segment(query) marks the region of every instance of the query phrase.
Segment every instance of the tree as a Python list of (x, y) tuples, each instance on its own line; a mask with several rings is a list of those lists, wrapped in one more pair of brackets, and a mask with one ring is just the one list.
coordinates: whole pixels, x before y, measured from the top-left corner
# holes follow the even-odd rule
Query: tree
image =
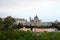
[(9, 29), (12, 30), (17, 30), (17, 24), (16, 24), (12, 25), (13, 26)]
[(30, 23), (31, 32), (33, 29), (33, 27)]
[(40, 28), (45, 28), (45, 26), (41, 25)]
[(17, 27), (19, 30), (19, 28), (23, 28), (23, 24), (19, 23)]
[(13, 25), (15, 21), (15, 19), (10, 16), (9, 16), (5, 18), (4, 21), (4, 28), (6, 29), (10, 29), (8, 28), (12, 26), (10, 25)]
[(3, 21), (1, 17), (0, 19), (0, 29), (2, 29), (3, 25)]
[(60, 30), (60, 23), (55, 24), (57, 23), (52, 23), (52, 27), (54, 28), (58, 28), (56, 29)]

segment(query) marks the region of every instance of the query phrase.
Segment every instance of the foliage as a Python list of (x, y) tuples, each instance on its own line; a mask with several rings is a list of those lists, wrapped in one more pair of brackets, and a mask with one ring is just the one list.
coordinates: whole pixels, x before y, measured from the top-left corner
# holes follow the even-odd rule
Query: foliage
[[(15, 21), (15, 19), (10, 16), (7, 17), (5, 18), (4, 21), (0, 18), (0, 29), (2, 29), (3, 26), (3, 29), (6, 29), (4, 32), (3, 30), (0, 30), (0, 40), (60, 40), (60, 32), (42, 32), (42, 33), (34, 33), (29, 31), (14, 31), (15, 30), (23, 27), (23, 24), (21, 24), (19, 23), (18, 25), (17, 24), (14, 24)], [(51, 27), (53, 27), (53, 28), (60, 28), (60, 26), (57, 26), (56, 24), (52, 24), (52, 26)], [(34, 26), (31, 26), (31, 25), (29, 26), (31, 28), (31, 31), (33, 29)], [(44, 26), (40, 26), (44, 28)], [(10, 30), (6, 30), (9, 29), (10, 26)], [(48, 26), (47, 26), (48, 27)], [(13, 30), (13, 31), (12, 31)]]
[(0, 19), (0, 30), (1, 30), (3, 26), (3, 21), (1, 17)]
[(19, 23), (17, 27), (18, 29), (23, 28), (23, 24)]
[(6, 30), (10, 28), (8, 27), (10, 27), (14, 24), (15, 20), (15, 19), (10, 16), (9, 16), (5, 18), (4, 21), (4, 27)]
[(0, 40), (60, 40), (60, 32), (50, 32), (52, 33), (48, 32), (50, 33), (45, 32), (41, 33), (34, 33), (27, 31), (28, 32), (24, 31), (16, 31), (16, 32), (8, 30), (9, 31), (0, 31)]
[(12, 25), (12, 27), (8, 30), (17, 30), (17, 26), (19, 25), (16, 24)]
[(60, 30), (60, 23), (55, 24), (57, 23), (52, 23), (52, 27), (54, 28), (58, 28), (56, 29)]

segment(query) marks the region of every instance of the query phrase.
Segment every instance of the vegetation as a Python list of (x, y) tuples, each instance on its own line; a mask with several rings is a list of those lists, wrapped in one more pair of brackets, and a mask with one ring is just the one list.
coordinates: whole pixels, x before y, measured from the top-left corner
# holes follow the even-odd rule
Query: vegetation
[(34, 33), (27, 31), (28, 32), (23, 31), (19, 31), (13, 32), (15, 31), (11, 31), (7, 30), (9, 31), (0, 31), (0, 40), (60, 40), (60, 32), (53, 32), (49, 33), (45, 32), (41, 33)]
[(0, 30), (1, 30), (3, 26), (3, 21), (1, 17), (0, 19)]
[[(28, 31), (19, 31), (17, 30), (23, 27), (23, 24), (18, 23), (20, 24), (16, 25), (18, 24), (13, 24), (15, 23), (15, 19), (10, 16), (9, 16), (5, 18), (3, 22), (2, 18), (0, 18), (0, 40), (60, 40), (60, 32), (45, 32), (39, 33), (35, 33)], [(52, 24), (52, 26), (45, 26), (47, 27), (43, 26), (39, 28), (55, 28), (60, 29), (60, 25), (59, 27), (60, 24)], [(27, 27), (31, 28), (32, 31), (34, 27), (35, 27), (37, 26), (32, 26), (31, 24), (30, 26), (24, 25)], [(15, 30), (17, 31), (14, 31)]]
[(59, 31), (60, 29), (60, 23), (59, 22), (57, 23), (52, 23), (52, 26), (50, 27), (57, 28)]
[(13, 25), (15, 21), (14, 18), (13, 18), (10, 16), (9, 16), (5, 18), (4, 21), (4, 26), (5, 30), (7, 30)]
[(11, 28), (15, 28), (13, 26), (15, 25), (17, 27), (14, 23), (15, 21), (15, 19), (10, 16), (7, 17), (2, 20), (2, 18), (0, 18), (0, 30), (9, 30)]
[(18, 29), (23, 28), (23, 24), (19, 23), (17, 27)]

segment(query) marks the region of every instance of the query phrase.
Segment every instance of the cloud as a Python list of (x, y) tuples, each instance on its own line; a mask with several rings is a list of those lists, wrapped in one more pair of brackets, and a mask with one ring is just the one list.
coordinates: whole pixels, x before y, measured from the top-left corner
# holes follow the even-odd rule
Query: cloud
[[(48, 18), (47, 16), (49, 16), (49, 17), (55, 17), (56, 16), (57, 17), (59, 16), (59, 13), (60, 13), (59, 9), (60, 10), (60, 1), (59, 0), (0, 0), (0, 15), (2, 15), (3, 16), (5, 14), (5, 17), (6, 15), (12, 15), (12, 16), (21, 16), (21, 15), (25, 17), (29, 16), (30, 17), (30, 16), (34, 16), (35, 14), (38, 14), (38, 16), (41, 16), (41, 19), (43, 16)], [(2, 14), (3, 13), (3, 14)], [(24, 14), (24, 15), (23, 14)], [(55, 16), (54, 15), (55, 15)], [(57, 15), (57, 16), (56, 15)]]

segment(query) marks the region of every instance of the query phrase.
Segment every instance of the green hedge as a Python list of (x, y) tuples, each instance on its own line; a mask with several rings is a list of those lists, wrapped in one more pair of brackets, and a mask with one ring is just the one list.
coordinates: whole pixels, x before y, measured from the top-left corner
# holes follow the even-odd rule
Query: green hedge
[(15, 31), (17, 32), (11, 31), (0, 31), (0, 40), (60, 40), (60, 32), (52, 32), (46, 33), (48, 32), (38, 33), (34, 33), (27, 31), (28, 32), (22, 31)]

